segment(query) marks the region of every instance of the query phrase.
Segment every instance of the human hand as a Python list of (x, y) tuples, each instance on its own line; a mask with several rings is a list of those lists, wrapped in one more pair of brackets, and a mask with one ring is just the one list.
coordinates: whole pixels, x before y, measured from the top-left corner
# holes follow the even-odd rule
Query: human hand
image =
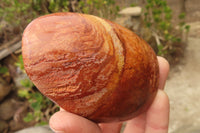
[[(163, 58), (162, 57), (158, 57), (160, 75), (159, 80), (159, 89), (157, 94), (152, 104), (146, 112), (140, 115), (139, 116), (127, 121), (123, 133), (166, 133), (168, 132), (169, 116), (169, 101), (168, 97), (164, 91), (163, 91), (168, 74), (169, 70), (169, 65), (167, 61)], [(49, 123), (52, 130), (56, 132), (57, 133), (120, 133), (122, 125), (122, 122), (114, 123), (107, 123), (97, 124), (87, 119), (77, 115), (68, 112), (61, 109), (60, 111), (55, 113), (51, 118)]]

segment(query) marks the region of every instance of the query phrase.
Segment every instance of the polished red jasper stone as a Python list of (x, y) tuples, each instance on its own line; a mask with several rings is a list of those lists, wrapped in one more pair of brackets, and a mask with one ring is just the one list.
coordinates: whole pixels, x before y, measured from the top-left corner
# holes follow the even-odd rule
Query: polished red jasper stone
[(25, 69), (29, 77), (40, 91), (64, 109), (68, 111), (87, 118), (96, 122), (106, 122), (127, 120), (138, 115), (146, 110), (152, 102), (158, 89), (158, 80), (159, 72), (157, 59), (155, 54), (149, 45), (145, 41), (129, 30), (121, 26), (110, 21), (99, 18), (94, 16), (75, 13), (57, 13), (40, 17), (32, 21), (27, 27), (24, 32), (22, 42), (22, 51)]

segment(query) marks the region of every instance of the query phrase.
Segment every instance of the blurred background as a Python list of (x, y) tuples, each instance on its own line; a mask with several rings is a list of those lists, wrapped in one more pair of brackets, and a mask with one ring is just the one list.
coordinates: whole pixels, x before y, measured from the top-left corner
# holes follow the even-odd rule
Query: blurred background
[(31, 132), (51, 133), (50, 129), (44, 125), (48, 125), (48, 121), (52, 114), (59, 110), (58, 106), (53, 103), (42, 95), (28, 78), (24, 69), (21, 53), (21, 39), (24, 29), (33, 19), (46, 14), (57, 12), (75, 12), (91, 14), (107, 19), (111, 20), (133, 31), (146, 40), (155, 51), (157, 55), (165, 57), (169, 62), (171, 66), (170, 74), (165, 89), (170, 99), (170, 122), (169, 133), (200, 133), (200, 81), (200, 1), (198, 0), (1, 0), (0, 5), (0, 133), (9, 133), (16, 132), (20, 133)]

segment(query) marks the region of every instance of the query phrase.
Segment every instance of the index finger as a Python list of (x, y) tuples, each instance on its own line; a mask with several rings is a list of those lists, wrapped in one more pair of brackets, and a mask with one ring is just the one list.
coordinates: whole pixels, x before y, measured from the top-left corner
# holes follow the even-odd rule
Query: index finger
[(167, 60), (160, 56), (157, 56), (159, 67), (159, 85), (158, 89), (159, 89), (163, 90), (165, 85), (166, 80), (169, 72), (170, 67), (168, 62), (167, 61)]

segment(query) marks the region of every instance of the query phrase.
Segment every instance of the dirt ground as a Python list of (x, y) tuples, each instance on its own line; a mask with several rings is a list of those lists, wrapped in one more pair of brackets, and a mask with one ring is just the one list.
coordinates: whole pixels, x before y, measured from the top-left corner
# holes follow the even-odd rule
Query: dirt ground
[[(187, 15), (186, 20), (191, 26), (189, 35), (187, 49), (186, 47), (185, 55), (182, 59), (181, 63), (179, 64), (170, 71), (169, 79), (167, 81), (165, 89), (169, 97), (170, 101), (170, 122), (169, 133), (200, 133), (200, 99), (199, 101), (200, 95), (200, 0), (186, 0), (185, 6)], [(180, 13), (181, 5), (178, 3), (183, 0), (168, 0), (168, 2), (171, 6), (176, 15)]]
[(170, 124), (169, 133), (200, 133), (200, 105), (199, 101), (200, 93), (200, 33), (200, 21), (196, 22), (190, 23), (191, 27), (191, 29), (189, 37), (188, 44), (185, 55), (182, 60), (180, 64), (178, 64), (175, 68), (171, 69), (170, 73), (169, 78), (167, 81), (165, 89), (168, 95), (169, 96), (171, 109), (170, 110)]

